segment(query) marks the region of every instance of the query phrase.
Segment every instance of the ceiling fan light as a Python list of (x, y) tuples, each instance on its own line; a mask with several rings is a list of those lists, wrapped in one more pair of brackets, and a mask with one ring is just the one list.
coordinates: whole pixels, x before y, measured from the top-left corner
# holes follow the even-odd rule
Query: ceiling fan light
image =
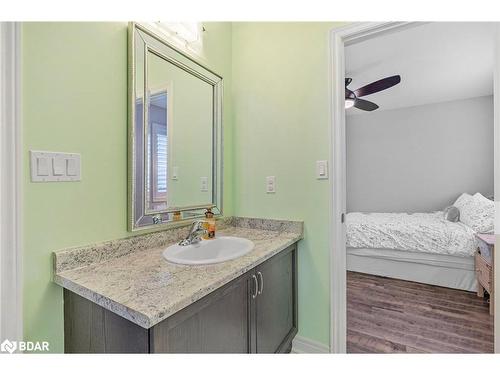
[(354, 106), (355, 100), (353, 99), (348, 98), (346, 99), (345, 100), (345, 109), (346, 109), (350, 108)]

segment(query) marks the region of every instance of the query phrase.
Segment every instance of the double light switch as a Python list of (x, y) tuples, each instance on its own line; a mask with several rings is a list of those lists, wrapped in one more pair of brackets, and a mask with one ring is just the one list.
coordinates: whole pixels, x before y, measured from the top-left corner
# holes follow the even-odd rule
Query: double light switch
[(43, 151), (30, 151), (31, 169), (31, 182), (46, 182), (69, 181), (81, 181), (81, 169), (80, 154), (68, 153), (47, 152)]

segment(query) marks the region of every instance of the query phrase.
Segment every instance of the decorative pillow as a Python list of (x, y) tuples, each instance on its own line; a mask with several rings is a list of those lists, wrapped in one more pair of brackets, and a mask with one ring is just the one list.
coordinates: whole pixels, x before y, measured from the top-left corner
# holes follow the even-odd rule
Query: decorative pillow
[(463, 207), (459, 207), (460, 213), (460, 221), (470, 227), (475, 231), (479, 233), (493, 233), (494, 229), (494, 217), (495, 209), (493, 201), (489, 200), (479, 193), (477, 193), (464, 203), (463, 201), (459, 202)]
[(463, 211), (462, 210), (465, 206), (472, 198), (472, 196), (471, 195), (467, 193), (463, 193), (455, 202), (453, 205), (459, 209), (459, 211)]
[(460, 213), (459, 209), (457, 207), (453, 206), (448, 206), (450, 207), (446, 207), (444, 211), (444, 218), (449, 221), (452, 222), (457, 222), (459, 221)]

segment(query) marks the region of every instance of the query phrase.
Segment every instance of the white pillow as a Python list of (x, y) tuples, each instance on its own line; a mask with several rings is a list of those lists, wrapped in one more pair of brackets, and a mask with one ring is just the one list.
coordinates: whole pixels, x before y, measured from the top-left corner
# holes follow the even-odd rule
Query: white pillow
[(494, 229), (494, 215), (495, 209), (493, 201), (489, 200), (479, 193), (474, 194), (470, 199), (464, 198), (459, 202), (463, 195), (455, 202), (455, 206), (458, 203), (461, 207), (457, 206), (460, 211), (460, 221), (470, 227), (475, 231), (479, 233), (493, 233)]
[(472, 198), (472, 196), (471, 195), (467, 193), (463, 193), (455, 202), (453, 205), (459, 209), (461, 214), (463, 208), (465, 207)]

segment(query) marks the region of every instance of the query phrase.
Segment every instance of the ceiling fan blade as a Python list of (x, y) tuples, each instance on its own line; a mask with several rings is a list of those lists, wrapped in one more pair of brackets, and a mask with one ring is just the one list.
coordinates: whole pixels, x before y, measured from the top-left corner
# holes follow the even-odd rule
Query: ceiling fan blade
[(375, 93), (389, 88), (401, 82), (401, 78), (398, 74), (393, 76), (384, 78), (380, 80), (373, 82), (358, 89), (354, 91), (355, 95), (358, 97), (366, 96)]
[(352, 78), (345, 78), (345, 87), (346, 87), (352, 82)]
[(371, 111), (375, 110), (380, 107), (376, 104), (372, 102), (362, 99), (356, 98), (355, 102), (354, 103), (354, 107), (358, 108), (359, 109), (367, 111)]

